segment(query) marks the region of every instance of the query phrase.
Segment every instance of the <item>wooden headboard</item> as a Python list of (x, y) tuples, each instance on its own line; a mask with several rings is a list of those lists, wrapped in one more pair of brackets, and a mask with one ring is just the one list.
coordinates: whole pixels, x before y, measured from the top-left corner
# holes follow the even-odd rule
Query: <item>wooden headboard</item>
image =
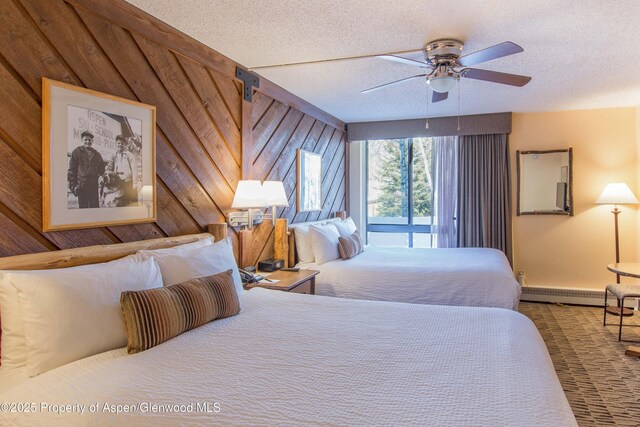
[[(288, 221), (287, 219), (277, 219), (274, 234), (274, 259), (285, 259), (285, 267), (293, 267), (297, 262), (297, 254), (295, 248), (295, 244), (294, 231), (289, 228)], [(343, 220), (347, 218), (347, 215), (345, 211), (337, 211), (334, 216)]]
[(157, 249), (171, 247), (202, 240), (213, 236), (215, 241), (224, 239), (227, 235), (227, 224), (212, 224), (207, 227), (209, 232), (205, 233), (155, 239), (117, 244), (92, 246), (7, 257), (0, 258), (0, 270), (32, 270), (62, 268), (105, 262), (124, 257), (144, 249)]

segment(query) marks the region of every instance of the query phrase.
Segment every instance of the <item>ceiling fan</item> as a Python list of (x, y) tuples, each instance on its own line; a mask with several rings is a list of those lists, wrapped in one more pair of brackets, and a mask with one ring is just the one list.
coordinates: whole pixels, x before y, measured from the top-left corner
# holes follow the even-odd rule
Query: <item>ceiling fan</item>
[(461, 41), (453, 39), (439, 39), (427, 43), (423, 50), (425, 61), (407, 58), (393, 54), (375, 55), (379, 58), (427, 69), (425, 73), (416, 75), (380, 85), (361, 91), (361, 93), (367, 93), (418, 78), (426, 78), (427, 83), (433, 91), (432, 102), (438, 102), (447, 99), (448, 93), (462, 77), (521, 87), (525, 85), (530, 81), (531, 77), (473, 68), (468, 67), (484, 62), (522, 52), (523, 48), (512, 42), (504, 42), (476, 52), (461, 56), (464, 45)]
[[(444, 38), (431, 41), (426, 44), (422, 50), (416, 50), (382, 54), (356, 56), (289, 63), (257, 66), (248, 69), (253, 70), (340, 61), (369, 58), (374, 57), (415, 66), (425, 69), (425, 73), (412, 76), (380, 85), (361, 91), (361, 93), (366, 93), (418, 78), (426, 78), (427, 83), (433, 91), (432, 102), (447, 100), (449, 92), (461, 78), (468, 78), (521, 87), (525, 85), (530, 81), (531, 77), (473, 68), (467, 68), (480, 63), (523, 52), (523, 48), (514, 43), (507, 41), (476, 52), (461, 56), (464, 45), (460, 40)], [(421, 51), (424, 55), (424, 61), (404, 57), (399, 55), (414, 54)]]

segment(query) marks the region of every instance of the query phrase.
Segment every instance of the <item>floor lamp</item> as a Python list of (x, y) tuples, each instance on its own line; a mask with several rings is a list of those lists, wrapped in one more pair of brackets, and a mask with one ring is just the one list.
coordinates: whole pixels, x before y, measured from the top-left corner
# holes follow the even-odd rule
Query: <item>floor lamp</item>
[[(627, 204), (636, 204), (640, 203), (634, 194), (629, 188), (626, 183), (609, 183), (604, 189), (597, 200), (595, 204), (605, 204), (614, 205), (612, 212), (614, 215), (615, 251), (615, 262), (620, 264), (619, 245), (618, 216), (621, 212), (616, 205)], [(622, 308), (624, 307), (611, 307), (606, 310), (614, 315), (633, 315), (633, 310)], [(620, 283), (620, 275), (616, 273), (616, 283)]]

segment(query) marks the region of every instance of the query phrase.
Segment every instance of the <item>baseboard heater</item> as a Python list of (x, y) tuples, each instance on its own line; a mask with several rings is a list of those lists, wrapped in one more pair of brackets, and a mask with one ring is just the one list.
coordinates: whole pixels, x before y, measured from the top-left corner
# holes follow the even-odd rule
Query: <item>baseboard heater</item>
[[(585, 305), (602, 307), (604, 303), (604, 289), (601, 291), (577, 289), (557, 288), (552, 288), (523, 286), (520, 301), (561, 303)], [(630, 298), (625, 299), (625, 306), (632, 308), (636, 307), (636, 299)], [(609, 294), (609, 302), (612, 306), (616, 304), (616, 300), (614, 296)]]

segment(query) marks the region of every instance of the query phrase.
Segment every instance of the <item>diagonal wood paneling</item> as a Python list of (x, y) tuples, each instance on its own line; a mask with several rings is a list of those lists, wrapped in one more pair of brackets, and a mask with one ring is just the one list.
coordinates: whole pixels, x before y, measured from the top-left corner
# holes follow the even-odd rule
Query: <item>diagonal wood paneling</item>
[(14, 216), (10, 217), (6, 216), (0, 208), (0, 229), (2, 229), (3, 237), (0, 241), (0, 256), (6, 256), (51, 250), (52, 247), (40, 241), (32, 235), (25, 232), (21, 226), (25, 226)]
[[(290, 207), (278, 210), (278, 217), (287, 218), (291, 223), (330, 218), (345, 198), (346, 162), (346, 135), (344, 130), (323, 122), (261, 92), (254, 94), (252, 115), (254, 140), (252, 178), (262, 180), (282, 180), (288, 197)], [(304, 212), (296, 213), (296, 183), (297, 179), (296, 156), (296, 149), (305, 149), (322, 155), (323, 178), (322, 187), (322, 210), (315, 212)], [(260, 259), (269, 258), (273, 253), (273, 228), (271, 223), (267, 221), (254, 230), (250, 239), (250, 247), (251, 255), (245, 259), (254, 264)]]
[[(207, 69), (197, 62), (184, 57), (178, 56), (179, 61), (198, 95), (202, 104), (209, 114), (211, 122), (215, 124), (222, 137), (220, 140), (228, 144), (228, 149), (239, 167), (241, 164), (241, 104), (237, 103), (239, 96), (237, 89), (228, 79), (215, 78), (215, 72)], [(227, 92), (220, 89), (217, 84), (227, 88)]]
[[(85, 5), (56, 0), (44, 2), (36, 0), (3, 0), (0, 35), (0, 85), (4, 99), (0, 106), (0, 155), (4, 161), (0, 173), (0, 223), (3, 233), (0, 243), (0, 255), (5, 255), (200, 232), (210, 223), (224, 221), (224, 214), (229, 208), (240, 173), (241, 138), (239, 129), (241, 117), (240, 89), (231, 75), (223, 75), (205, 64), (183, 57), (190, 65), (185, 66), (170, 47), (145, 39), (94, 13), (90, 2)], [(156, 223), (45, 233), (41, 233), (41, 80), (44, 76), (154, 105), (158, 112), (156, 166), (158, 177), (158, 219)], [(232, 232), (232, 238), (237, 247), (237, 236)], [(205, 79), (191, 72), (196, 69)]]
[[(230, 145), (226, 142), (217, 128), (215, 122), (208, 113), (174, 55), (165, 48), (134, 34), (134, 38), (138, 45), (158, 76), (162, 85), (177, 107), (194, 134), (195, 138), (200, 142), (206, 154), (219, 172), (219, 179), (226, 180), (229, 189), (220, 190), (232, 194), (240, 178), (240, 164), (239, 151), (230, 150)], [(175, 118), (178, 114), (177, 110), (168, 112)], [(226, 159), (217, 162), (213, 159)]]
[[(280, 210), (278, 214), (293, 221), (327, 217), (345, 204), (345, 140), (341, 122), (265, 80), (245, 114), (241, 83), (233, 77), (237, 64), (121, 0), (1, 0), (0, 5), (0, 88), (3, 98), (0, 108), (0, 225), (0, 256), (100, 244), (130, 241), (204, 231), (207, 224), (224, 221), (238, 181), (243, 178), (284, 180), (291, 207)], [(154, 223), (42, 233), (41, 166), (41, 78), (46, 77), (157, 106), (156, 157), (158, 220)], [(321, 212), (295, 214), (295, 151), (299, 147), (323, 154), (323, 194), (327, 195)], [(254, 232), (249, 250), (256, 254), (255, 259), (266, 256), (272, 248), (271, 225), (266, 223)], [(238, 251), (238, 234), (232, 229), (231, 238)], [(242, 176), (242, 170), (251, 171), (252, 176)]]

